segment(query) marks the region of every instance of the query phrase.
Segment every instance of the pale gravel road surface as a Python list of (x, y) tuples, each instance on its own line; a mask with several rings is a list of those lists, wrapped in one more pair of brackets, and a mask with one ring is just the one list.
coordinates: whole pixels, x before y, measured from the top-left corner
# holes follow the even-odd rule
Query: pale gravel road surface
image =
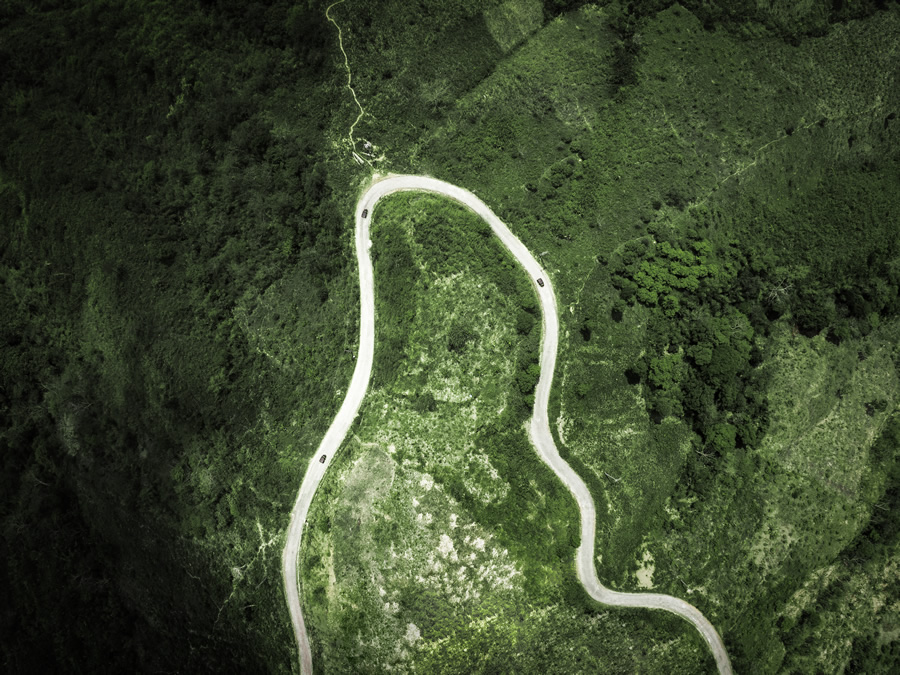
[[(662, 594), (617, 592), (604, 587), (597, 576), (594, 564), (594, 549), (596, 514), (593, 500), (584, 482), (560, 456), (550, 432), (547, 410), (558, 345), (559, 324), (556, 300), (551, 281), (528, 250), (497, 216), (473, 193), (443, 181), (423, 176), (390, 175), (376, 180), (357, 202), (355, 244), (359, 270), (361, 311), (359, 352), (355, 369), (344, 401), (306, 472), (293, 509), (282, 558), (284, 587), (300, 655), (301, 674), (312, 675), (312, 657), (301, 609), (298, 586), (297, 563), (303, 528), (314, 493), (355, 418), (368, 387), (374, 356), (374, 276), (370, 255), (369, 223), (376, 203), (386, 195), (400, 191), (418, 191), (439, 194), (459, 202), (484, 219), (529, 275), (540, 300), (543, 318), (542, 349), (540, 359), (540, 377), (537, 387), (530, 437), (539, 454), (576, 498), (581, 513), (581, 542), (576, 554), (577, 576), (591, 597), (603, 604), (615, 606), (662, 609), (679, 615), (694, 625), (709, 645), (721, 674), (730, 674), (732, 670), (724, 644), (713, 626), (695, 607), (680, 599)], [(546, 285), (539, 288), (534, 281), (540, 276)], [(318, 461), (322, 454), (328, 455), (324, 464)], [(368, 218), (362, 219), (362, 210), (368, 210)]]

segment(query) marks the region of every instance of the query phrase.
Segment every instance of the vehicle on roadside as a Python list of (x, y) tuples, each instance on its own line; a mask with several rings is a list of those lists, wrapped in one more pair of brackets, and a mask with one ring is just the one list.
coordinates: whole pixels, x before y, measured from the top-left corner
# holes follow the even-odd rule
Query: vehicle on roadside
[(537, 283), (540, 287), (544, 287), (544, 282), (542, 278), (537, 278)]
[(366, 209), (365, 208), (362, 212), (362, 218), (366, 218), (368, 214), (368, 210)]
[(324, 463), (326, 460), (326, 456), (324, 453), (320, 458), (319, 462), (322, 463)]

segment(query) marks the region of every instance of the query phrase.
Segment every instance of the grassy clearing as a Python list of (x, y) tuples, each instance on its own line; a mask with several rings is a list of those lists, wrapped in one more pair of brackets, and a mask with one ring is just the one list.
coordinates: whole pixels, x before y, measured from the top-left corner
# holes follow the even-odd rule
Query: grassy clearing
[(485, 10), (484, 15), (488, 30), (503, 52), (507, 53), (536, 31), (543, 23), (543, 8), (540, 0), (509, 0)]

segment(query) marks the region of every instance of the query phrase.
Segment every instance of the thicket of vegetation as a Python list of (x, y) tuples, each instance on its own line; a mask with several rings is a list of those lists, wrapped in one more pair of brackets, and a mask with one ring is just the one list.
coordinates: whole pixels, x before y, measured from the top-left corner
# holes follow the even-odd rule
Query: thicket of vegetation
[[(409, 347), (446, 334), (446, 350), (428, 370), (443, 372), (442, 359), (463, 360), (472, 357), (469, 351), (476, 339), (491, 340), (495, 333), (503, 334), (511, 369), (508, 388), (499, 387), (499, 382), (484, 382), (487, 391), (500, 396), (502, 410), (487, 414), (477, 424), (474, 437), (444, 438), (444, 442), (478, 447), (512, 488), (506, 500), (481, 505), (465, 487), (466, 467), (447, 464), (432, 466), (422, 464), (459, 504), (468, 510), (480, 525), (494, 529), (503, 544), (517, 550), (516, 560), (530, 568), (528, 583), (540, 587), (545, 566), (567, 566), (577, 544), (578, 519), (563, 487), (555, 482), (528, 444), (523, 425), (530, 418), (539, 371), (540, 322), (538, 301), (529, 280), (483, 221), (458, 206), (440, 198), (394, 197), (376, 210), (377, 243), (372, 249), (376, 276), (378, 324), (374, 387), (380, 386), (397, 397), (408, 391), (413, 380), (417, 385), (412, 404), (422, 413), (434, 412), (439, 405), (431, 387), (423, 385), (427, 372), (412, 378), (417, 352)], [(461, 274), (491, 288), (483, 295), (503, 298), (503, 313), (478, 307), (442, 307), (434, 285)], [(529, 521), (507, 519), (510, 511), (526, 511), (535, 496), (534, 480), (546, 494), (544, 517), (564, 533), (535, 545), (535, 525)], [(454, 318), (443, 325), (428, 325), (420, 308), (431, 305), (434, 309), (424, 315), (445, 314)], [(468, 383), (459, 383), (475, 393), (477, 389)], [(509, 327), (496, 325), (511, 318)], [(411, 452), (403, 457), (416, 461)]]
[[(613, 286), (619, 289), (619, 299), (613, 306), (611, 319), (621, 321), (625, 304), (638, 302), (650, 308), (645, 345), (647, 352), (626, 374), (634, 385), (641, 381), (649, 386), (648, 408), (658, 419), (672, 415), (688, 419), (708, 450), (719, 458), (736, 447), (756, 447), (767, 426), (766, 400), (767, 370), (761, 366), (766, 339), (774, 321), (787, 320), (796, 331), (810, 338), (824, 331), (833, 342), (866, 336), (883, 321), (889, 321), (900, 313), (900, 230), (897, 226), (900, 201), (891, 187), (900, 183), (900, 163), (890, 159), (877, 169), (844, 167), (827, 175), (821, 186), (802, 196), (783, 212), (762, 207), (745, 213), (745, 223), (735, 223), (727, 214), (706, 208), (692, 214), (684, 230), (661, 223), (650, 223), (645, 236), (630, 241), (600, 264), (607, 264)], [(723, 238), (720, 231), (734, 231)]]
[[(766, 385), (764, 373), (754, 369), (762, 361), (758, 346), (754, 345), (755, 332), (763, 326), (754, 326), (748, 316), (734, 306), (743, 303), (753, 316), (764, 315), (759, 298), (742, 296), (738, 278), (740, 252), (733, 246), (714, 252), (709, 242), (700, 235), (682, 242), (674, 238), (666, 239), (667, 231), (662, 229), (658, 234), (628, 242), (610, 266), (614, 286), (620, 286), (620, 300), (643, 303), (651, 309), (647, 330), (646, 353), (626, 374), (635, 385), (642, 381), (649, 385), (648, 407), (658, 420), (671, 416), (692, 420), (708, 451), (721, 456), (739, 446), (753, 445), (766, 424), (764, 396)], [(614, 304), (613, 317), (622, 320), (623, 308)]]
[(706, 668), (710, 657), (698, 637), (679, 619), (645, 613), (612, 614), (593, 605), (577, 583), (572, 564), (580, 519), (573, 499), (531, 448), (524, 425), (530, 415), (536, 381), (540, 325), (535, 294), (529, 280), (480, 219), (459, 206), (437, 197), (398, 195), (379, 204), (371, 219), (376, 286), (376, 379), (351, 436), (339, 453), (339, 468), (326, 478), (309, 518), (309, 539), (302, 558), (307, 623), (315, 636), (316, 659), (327, 672), (384, 672), (388, 667), (433, 672), (563, 672), (626, 669), (685, 672)]

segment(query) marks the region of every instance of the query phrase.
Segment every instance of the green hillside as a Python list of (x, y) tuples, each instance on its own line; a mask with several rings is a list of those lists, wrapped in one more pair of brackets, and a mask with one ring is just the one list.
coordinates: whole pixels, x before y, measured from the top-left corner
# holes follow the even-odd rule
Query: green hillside
[[(900, 668), (898, 537), (900, 438), (900, 6), (892, 1), (586, 2), (555, 0), (347, 0), (334, 6), (318, 2), (11, 0), (0, 7), (0, 412), (1, 667), (7, 672), (297, 672), (296, 652), (281, 586), (280, 555), (289, 513), (305, 468), (343, 398), (356, 359), (359, 308), (352, 216), (357, 198), (375, 172), (430, 174), (476, 192), (544, 264), (557, 292), (562, 333), (550, 418), (559, 449), (590, 487), (597, 505), (597, 575), (616, 590), (651, 589), (688, 599), (718, 627), (738, 673), (888, 673)], [(374, 378), (361, 413), (314, 501), (301, 558), (302, 592), (317, 667), (326, 672), (703, 672), (714, 667), (699, 636), (676, 617), (597, 607), (578, 586), (571, 560), (578, 534), (576, 504), (530, 448), (525, 430), (536, 374), (540, 314), (525, 277), (474, 216), (439, 199), (410, 195), (386, 200), (373, 215), (377, 332)]]

